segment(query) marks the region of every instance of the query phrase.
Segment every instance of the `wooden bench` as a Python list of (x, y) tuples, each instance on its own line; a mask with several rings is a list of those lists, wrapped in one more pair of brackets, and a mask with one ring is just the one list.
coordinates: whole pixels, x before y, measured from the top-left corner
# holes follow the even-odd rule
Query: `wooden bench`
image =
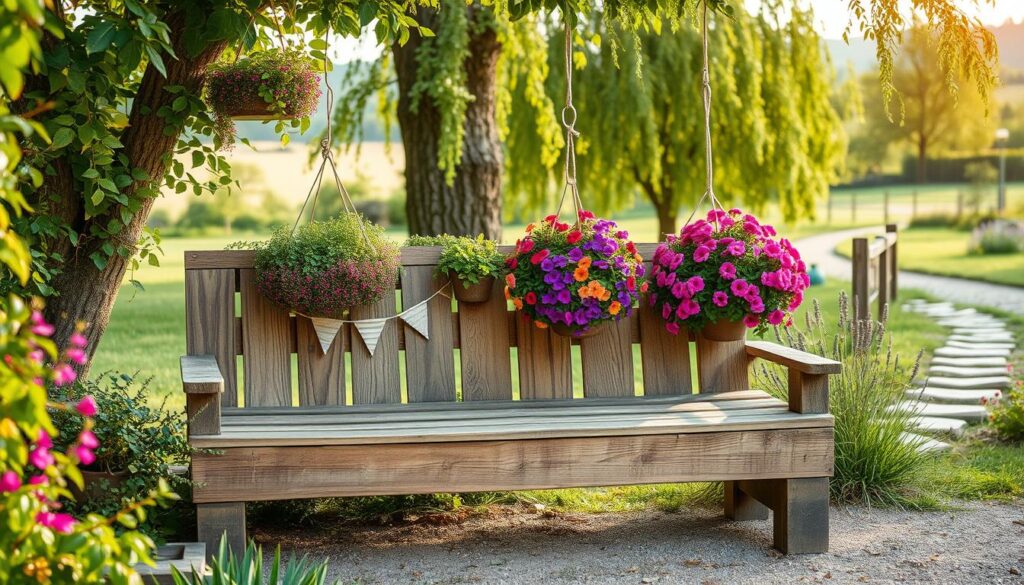
[[(310, 322), (266, 301), (254, 286), (253, 254), (242, 251), (186, 252), (186, 308), (187, 354), (181, 362), (191, 445), (205, 450), (192, 458), (192, 473), (200, 539), (212, 552), (224, 532), (236, 551), (245, 541), (245, 502), (299, 498), (528, 489), (725, 480), (725, 514), (739, 520), (767, 518), (774, 511), (774, 546), (788, 553), (825, 552), (828, 544), (828, 480), (833, 468), (833, 420), (828, 411), (828, 375), (840, 371), (839, 363), (770, 343), (750, 341), (720, 342), (667, 335), (658, 316), (644, 309), (590, 338), (571, 341), (523, 322), (509, 308), (498, 285), (488, 303), (458, 306), (441, 295), (430, 301), (429, 341), (396, 320), (388, 321), (373, 358), (356, 335), (346, 328), (324, 356)], [(434, 276), (438, 248), (405, 248), (399, 295), (355, 311), (355, 319), (395, 315), (397, 298), (406, 307), (425, 299), (445, 283)], [(789, 403), (748, 387), (748, 363), (758, 357), (789, 367)], [(654, 245), (644, 245), (640, 253), (651, 257)]]

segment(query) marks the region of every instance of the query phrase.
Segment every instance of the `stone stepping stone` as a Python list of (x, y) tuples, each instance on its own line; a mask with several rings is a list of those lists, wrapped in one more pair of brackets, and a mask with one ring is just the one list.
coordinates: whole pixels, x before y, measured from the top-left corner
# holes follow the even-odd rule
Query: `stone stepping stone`
[(965, 367), (1001, 367), (1005, 369), (1007, 365), (1006, 357), (947, 357), (937, 356), (930, 361), (933, 366), (938, 365)]
[(1012, 335), (1005, 327), (1001, 326), (999, 327), (969, 328), (953, 328), (952, 333), (954, 335), (979, 336), (992, 335)]
[(921, 431), (935, 433), (943, 433), (958, 436), (962, 435), (967, 426), (967, 422), (961, 419), (951, 418), (945, 418), (926, 416), (913, 417), (910, 421), (915, 428)]
[(905, 400), (894, 405), (890, 408), (907, 412), (920, 416), (959, 419), (971, 422), (979, 422), (987, 419), (988, 411), (985, 407), (979, 404), (971, 405), (949, 404), (943, 404), (910, 400)]
[(1012, 343), (1015, 337), (1009, 332), (997, 334), (985, 334), (971, 335), (953, 334), (948, 337), (948, 341), (954, 341), (972, 343)]
[(1008, 372), (1006, 367), (965, 367), (936, 365), (932, 365), (929, 369), (929, 374), (934, 374), (947, 377), (958, 378), (966, 378), (996, 376), (1005, 376)]
[(1009, 376), (987, 376), (971, 378), (962, 378), (938, 376), (931, 376), (926, 381), (926, 386), (934, 388), (965, 389), (1000, 389), (1009, 387), (1011, 383)]
[(918, 452), (923, 453), (936, 453), (945, 451), (950, 449), (951, 445), (947, 443), (931, 438), (913, 433), (906, 432), (902, 434), (902, 440), (906, 443), (917, 445)]
[(983, 315), (976, 315), (974, 316), (960, 316), (942, 317), (937, 320), (938, 323), (943, 325), (962, 329), (979, 328), (988, 329), (1003, 326), (1003, 322), (992, 317)]
[(947, 347), (954, 347), (966, 349), (1002, 349), (1011, 350), (1015, 349), (1016, 344), (1012, 343), (979, 342), (968, 342), (952, 340), (948, 340), (946, 344)]
[(939, 357), (959, 357), (963, 358), (974, 357), (1007, 357), (1010, 353), (1010, 349), (971, 349), (945, 346), (940, 348), (935, 351), (935, 355)]
[(919, 400), (930, 403), (937, 403), (971, 405), (980, 405), (983, 398), (987, 400), (991, 400), (1002, 394), (999, 389), (955, 389), (926, 387), (922, 388), (909, 389), (904, 393), (908, 399)]

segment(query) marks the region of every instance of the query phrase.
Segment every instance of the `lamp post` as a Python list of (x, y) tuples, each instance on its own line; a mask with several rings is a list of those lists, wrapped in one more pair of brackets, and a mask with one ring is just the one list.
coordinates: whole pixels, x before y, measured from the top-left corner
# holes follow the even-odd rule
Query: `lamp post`
[(998, 128), (995, 133), (996, 146), (999, 150), (999, 178), (997, 198), (997, 210), (1000, 214), (1005, 210), (1006, 200), (1006, 148), (1009, 136), (1009, 130), (1006, 128)]

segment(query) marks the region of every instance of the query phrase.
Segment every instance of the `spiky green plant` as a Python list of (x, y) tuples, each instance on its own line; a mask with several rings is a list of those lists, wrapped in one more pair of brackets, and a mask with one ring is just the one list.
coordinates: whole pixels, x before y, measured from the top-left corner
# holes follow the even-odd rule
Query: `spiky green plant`
[(239, 557), (227, 546), (226, 539), (222, 539), (217, 555), (211, 560), (207, 574), (198, 574), (194, 570), (188, 579), (172, 566), (172, 575), (175, 585), (324, 585), (327, 574), (327, 561), (313, 562), (305, 556), (297, 559), (294, 556), (288, 564), (282, 567), (280, 546), (276, 548), (273, 560), (267, 571), (264, 570), (262, 548), (250, 540), (243, 554)]
[[(837, 502), (892, 505), (899, 506), (906, 502), (907, 489), (928, 458), (919, 449), (920, 441), (909, 435), (915, 414), (892, 408), (903, 396), (918, 371), (921, 352), (908, 369), (893, 352), (892, 340), (886, 329), (886, 314), (881, 321), (851, 318), (848, 299), (844, 293), (839, 298), (839, 321), (834, 331), (827, 328), (816, 300), (802, 328), (776, 329), (776, 337), (780, 343), (842, 362), (842, 373), (830, 378), (830, 409), (835, 419), (835, 470), (830, 485), (833, 500)], [(753, 370), (758, 386), (784, 399), (787, 394), (786, 376), (778, 366), (762, 365)]]

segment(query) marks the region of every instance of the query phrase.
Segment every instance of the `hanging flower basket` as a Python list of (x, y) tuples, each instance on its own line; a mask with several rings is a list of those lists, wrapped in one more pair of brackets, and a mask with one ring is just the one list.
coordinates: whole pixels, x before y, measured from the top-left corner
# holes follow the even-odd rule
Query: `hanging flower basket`
[(400, 255), (398, 247), (385, 238), (382, 228), (353, 213), (346, 213), (337, 218), (307, 223), (293, 232), (291, 228), (281, 228), (267, 241), (256, 244), (255, 270), (258, 290), (276, 304), (307, 317), (342, 318), (352, 307), (374, 303), (394, 291), (399, 273)]
[(296, 120), (307, 117), (315, 111), (321, 94), (319, 76), (312, 61), (302, 53), (295, 51), (270, 50), (246, 56), (233, 63), (218, 63), (207, 69), (205, 96), (207, 102), (213, 113), (215, 136), (223, 147), (233, 144), (235, 135), (234, 120)]
[(802, 303), (804, 290), (809, 286), (809, 278), (799, 253), (787, 239), (775, 239), (776, 231), (772, 226), (762, 224), (753, 216), (736, 209), (728, 211), (713, 209), (706, 218), (684, 226), (678, 237), (670, 236), (654, 253), (648, 304), (661, 314), (669, 333), (676, 334), (683, 330), (702, 333), (708, 339), (723, 341), (743, 338), (747, 327), (760, 334), (765, 332), (769, 325), (790, 325), (792, 312)]
[(517, 242), (515, 252), (505, 261), (510, 273), (506, 277), (506, 296), (523, 315), (541, 328), (551, 327), (556, 334), (574, 337), (584, 337), (595, 333), (603, 325), (630, 315), (641, 290), (647, 287), (641, 280), (644, 274), (642, 259), (625, 230), (617, 230), (614, 222), (596, 218), (589, 211), (580, 211), (578, 224), (574, 226), (559, 221), (556, 215), (549, 216), (542, 222), (528, 226), (526, 236)]

